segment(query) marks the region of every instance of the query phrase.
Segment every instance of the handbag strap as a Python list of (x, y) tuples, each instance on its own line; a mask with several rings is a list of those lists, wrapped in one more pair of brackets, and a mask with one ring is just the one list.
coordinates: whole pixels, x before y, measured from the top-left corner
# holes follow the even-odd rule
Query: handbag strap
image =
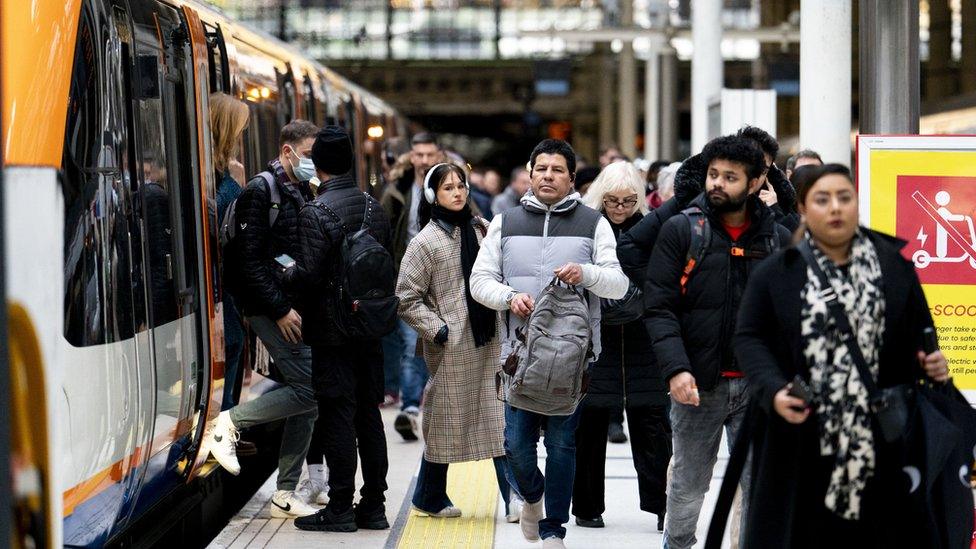
[(819, 295), (825, 302), (836, 323), (843, 341), (847, 347), (861, 379), (867, 390), (873, 409), (874, 403), (882, 400), (882, 396), (871, 374), (855, 336), (845, 309), (833, 287), (815, 257), (808, 241), (805, 239), (797, 244), (797, 248), (819, 281), (821, 289)]

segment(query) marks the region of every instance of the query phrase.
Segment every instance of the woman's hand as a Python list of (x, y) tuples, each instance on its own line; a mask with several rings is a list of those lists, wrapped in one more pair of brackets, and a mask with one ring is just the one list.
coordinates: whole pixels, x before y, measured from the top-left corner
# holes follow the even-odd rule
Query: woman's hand
[(937, 382), (945, 382), (949, 380), (948, 363), (941, 351), (939, 349), (933, 353), (926, 356), (924, 352), (918, 351), (918, 359), (920, 364), (930, 378)]
[(773, 400), (773, 406), (776, 412), (787, 422), (793, 424), (801, 424), (805, 422), (810, 414), (810, 409), (806, 402), (801, 399), (792, 396), (788, 394), (790, 386), (788, 385), (776, 393)]

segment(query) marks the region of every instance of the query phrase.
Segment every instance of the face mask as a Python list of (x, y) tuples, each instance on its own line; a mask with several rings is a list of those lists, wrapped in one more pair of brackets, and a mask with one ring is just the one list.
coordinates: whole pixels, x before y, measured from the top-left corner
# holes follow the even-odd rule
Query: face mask
[(299, 162), (297, 167), (289, 157), (289, 162), (293, 170), (294, 175), (299, 181), (306, 182), (317, 176), (313, 161), (309, 158), (298, 156), (296, 152), (292, 149), (292, 154), (299, 158)]

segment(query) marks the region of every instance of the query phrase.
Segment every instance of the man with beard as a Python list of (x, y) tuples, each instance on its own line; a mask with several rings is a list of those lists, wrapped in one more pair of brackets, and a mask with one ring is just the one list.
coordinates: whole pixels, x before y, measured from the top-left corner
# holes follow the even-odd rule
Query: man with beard
[[(659, 365), (670, 389), (674, 463), (672, 480), (668, 491), (664, 547), (674, 549), (691, 548), (695, 543), (696, 524), (717, 456), (723, 426), (731, 444), (740, 428), (748, 401), (745, 380), (730, 346), (740, 302), (748, 275), (757, 262), (789, 242), (789, 232), (775, 221), (773, 212), (757, 197), (765, 167), (763, 154), (753, 141), (733, 135), (712, 140), (701, 153), (707, 166), (705, 192), (692, 201), (691, 206), (663, 224), (650, 260), (645, 288), (646, 324)], [(747, 502), (748, 474), (743, 474), (741, 485)]]

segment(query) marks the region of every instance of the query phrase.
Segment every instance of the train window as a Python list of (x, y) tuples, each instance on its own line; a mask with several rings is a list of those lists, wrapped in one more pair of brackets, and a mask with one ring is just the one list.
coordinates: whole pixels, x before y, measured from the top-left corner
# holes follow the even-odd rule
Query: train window
[(120, 82), (113, 68), (119, 63), (118, 50), (107, 43), (118, 40), (115, 27), (95, 16), (86, 3), (80, 18), (69, 98), (62, 169), (62, 183), (65, 200), (64, 255), (64, 336), (74, 346), (96, 345), (131, 338), (133, 334), (133, 298), (129, 259), (130, 231), (126, 215), (127, 203), (121, 167), (124, 156), (123, 109), (119, 92)]
[(209, 76), (209, 90), (211, 93), (221, 91), (226, 93), (230, 93), (230, 74), (227, 59), (227, 54), (222, 32), (219, 26), (214, 26), (204, 23), (204, 27), (206, 35), (208, 52)]

